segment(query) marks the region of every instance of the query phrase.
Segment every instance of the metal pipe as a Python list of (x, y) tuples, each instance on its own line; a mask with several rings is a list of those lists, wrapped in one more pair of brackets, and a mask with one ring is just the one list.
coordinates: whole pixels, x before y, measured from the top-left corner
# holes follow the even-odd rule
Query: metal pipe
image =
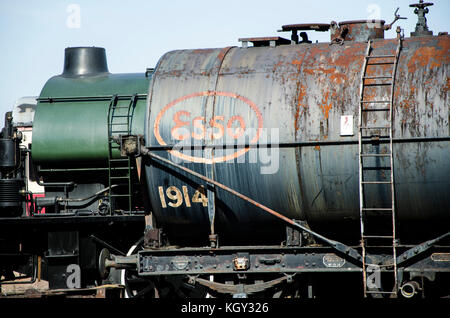
[(43, 182), (39, 180), (37, 180), (35, 181), (39, 184), (38, 185), (46, 187), (72, 187), (77, 185), (72, 181), (70, 182)]
[(406, 298), (410, 298), (414, 297), (417, 292), (421, 289), (419, 283), (415, 281), (411, 281), (406, 283), (400, 288), (402, 296), (403, 296)]
[(80, 202), (88, 200), (96, 197), (102, 193), (107, 191), (112, 188), (117, 186), (118, 185), (113, 185), (109, 187), (107, 187), (105, 188), (88, 197), (84, 198), (57, 198), (57, 201), (60, 202)]
[[(274, 144), (268, 143), (264, 143), (252, 144), (248, 143), (244, 144), (226, 144), (218, 145), (220, 144), (184, 145), (153, 145), (145, 147), (149, 150), (171, 150), (179, 148), (185, 149), (196, 150), (208, 148), (220, 148), (228, 149), (247, 148), (288, 148), (314, 146), (319, 146), (351, 144), (357, 145), (359, 140), (329, 140), (327, 141), (306, 141)], [(450, 141), (450, 135), (445, 137), (422, 137), (400, 138), (392, 138), (393, 143), (422, 142), (429, 142)], [(362, 140), (362, 143), (366, 144), (375, 143), (388, 143), (390, 142), (389, 138), (381, 138), (374, 140)]]
[[(36, 100), (41, 103), (46, 102), (50, 103), (57, 102), (78, 102), (85, 101), (109, 101), (114, 96), (112, 95), (108, 95), (104, 96), (81, 96), (59, 97), (41, 97)], [(126, 100), (130, 99), (133, 95), (117, 95), (117, 99), (122, 100)], [(147, 94), (136, 94), (137, 99), (143, 99), (147, 97)]]

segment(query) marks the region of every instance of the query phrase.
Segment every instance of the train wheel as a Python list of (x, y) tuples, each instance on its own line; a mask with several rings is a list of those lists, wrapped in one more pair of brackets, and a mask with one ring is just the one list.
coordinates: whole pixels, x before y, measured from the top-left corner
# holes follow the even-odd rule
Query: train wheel
[[(121, 271), (120, 280), (121, 284), (125, 286), (125, 298), (159, 298), (159, 294), (152, 281), (138, 276), (137, 269), (126, 269)], [(132, 246), (128, 251), (127, 256), (129, 256), (137, 253), (143, 249), (143, 243), (144, 239), (142, 238)]]

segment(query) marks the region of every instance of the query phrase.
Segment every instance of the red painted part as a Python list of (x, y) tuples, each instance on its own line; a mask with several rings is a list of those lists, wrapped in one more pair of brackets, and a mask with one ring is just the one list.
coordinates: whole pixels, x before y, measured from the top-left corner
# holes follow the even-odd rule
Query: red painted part
[[(28, 202), (26, 208), (27, 217), (28, 216), (30, 216), (31, 212), (31, 202)], [(43, 194), (33, 194), (32, 196), (34, 201), (35, 198), (40, 197), (45, 197), (45, 193)], [(42, 208), (40, 212), (37, 214), (45, 214), (45, 208)], [(34, 204), (34, 209), (35, 211), (36, 207)]]

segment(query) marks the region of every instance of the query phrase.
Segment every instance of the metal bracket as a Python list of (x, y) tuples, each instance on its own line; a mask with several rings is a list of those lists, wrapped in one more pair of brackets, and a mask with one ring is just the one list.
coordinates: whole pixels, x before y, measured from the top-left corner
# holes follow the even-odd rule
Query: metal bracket
[(148, 228), (150, 229), (146, 229), (144, 236), (144, 246), (154, 248), (158, 248), (164, 245), (163, 238), (163, 233), (162, 229), (156, 228)]
[(449, 236), (450, 236), (450, 232), (447, 232), (447, 233), (436, 238), (425, 242), (410, 249), (405, 252), (399, 256), (397, 258), (397, 265), (401, 264), (416, 256), (417, 256), (426, 251), (439, 241)]
[(125, 157), (126, 156), (133, 156), (138, 157), (140, 154), (141, 145), (145, 144), (144, 143), (142, 135), (120, 135), (118, 139), (113, 137), (114, 141), (118, 143), (120, 147), (121, 156)]
[(397, 13), (399, 9), (399, 7), (398, 7), (395, 12), (394, 14), (394, 18), (393, 22), (392, 22), (389, 24), (384, 26), (384, 30), (390, 30), (395, 22), (400, 19), (407, 19), (406, 17), (402, 17), (398, 14)]
[[(290, 226), (286, 226), (286, 246), (304, 246), (308, 244), (313, 244), (315, 243), (313, 238), (309, 233), (293, 228)], [(306, 221), (296, 220), (294, 220), (296, 223), (301, 225), (309, 229), (310, 229)]]

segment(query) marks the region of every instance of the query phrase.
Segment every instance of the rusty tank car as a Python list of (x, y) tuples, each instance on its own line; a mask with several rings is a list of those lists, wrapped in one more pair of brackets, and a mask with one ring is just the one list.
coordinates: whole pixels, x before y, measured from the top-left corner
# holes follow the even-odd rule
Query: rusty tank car
[[(40, 94), (33, 121), (33, 145), (15, 160), (21, 135), (8, 124), (1, 140), (11, 150), (0, 181), (14, 183), (14, 197), (4, 190), (5, 201), (15, 201), (14, 212), (4, 203), (1, 224), (9, 227), (8, 234), (21, 227), (33, 228), (45, 241), (44, 261), (53, 288), (64, 288), (67, 281), (56, 278), (66, 265), (77, 264), (83, 268), (82, 286), (100, 280), (124, 284), (127, 297), (325, 297), (344, 291), (346, 295), (411, 298), (423, 294), (438, 296), (449, 295), (450, 237), (450, 159), (448, 76), (450, 39), (447, 33), (432, 34), (423, 18), (430, 3), (413, 4), (420, 19), (410, 37), (398, 26), (396, 39), (384, 39), (384, 34), (400, 17), (396, 11), (394, 22), (387, 24), (382, 20), (361, 20), (325, 23), (284, 25), (280, 31), (291, 33), (290, 39), (279, 37), (241, 38), (241, 47), (169, 51), (146, 74), (109, 74), (103, 48), (67, 48), (64, 73), (49, 80)], [(46, 188), (45, 197), (37, 198), (29, 191), (20, 190), (24, 197), (17, 200), (17, 188), (26, 187), (28, 172), (15, 173), (19, 160), (32, 162), (39, 184)], [(313, 31), (330, 32), (330, 43), (313, 43), (307, 37)], [(41, 246), (33, 244), (29, 252), (34, 268)], [(330, 287), (330, 276), (336, 282)], [(108, 223), (107, 230), (98, 228)]]

